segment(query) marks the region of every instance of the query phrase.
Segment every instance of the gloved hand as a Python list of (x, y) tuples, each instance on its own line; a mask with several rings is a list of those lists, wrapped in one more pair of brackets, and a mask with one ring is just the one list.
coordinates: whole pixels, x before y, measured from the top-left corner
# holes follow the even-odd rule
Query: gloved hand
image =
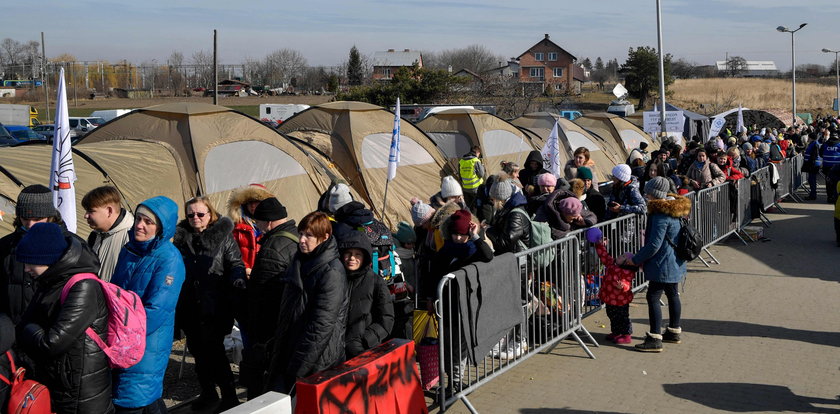
[(246, 281), (243, 279), (235, 279), (233, 283), (233, 287), (237, 289), (244, 290), (246, 287)]

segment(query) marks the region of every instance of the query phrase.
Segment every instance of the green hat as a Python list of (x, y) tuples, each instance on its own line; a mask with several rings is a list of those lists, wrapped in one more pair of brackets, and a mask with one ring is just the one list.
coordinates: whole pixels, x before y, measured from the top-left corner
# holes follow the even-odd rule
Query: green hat
[(578, 167), (577, 172), (577, 178), (582, 179), (594, 180), (593, 179), (593, 175), (591, 170), (587, 167)]

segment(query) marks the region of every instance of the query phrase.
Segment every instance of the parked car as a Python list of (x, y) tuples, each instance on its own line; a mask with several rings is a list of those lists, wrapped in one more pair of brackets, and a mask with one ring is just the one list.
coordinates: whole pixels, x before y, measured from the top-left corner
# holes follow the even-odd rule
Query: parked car
[(12, 136), (5, 128), (1, 123), (0, 126), (0, 147), (16, 145), (20, 142)]
[(54, 135), (55, 131), (55, 126), (52, 124), (41, 124), (31, 129), (40, 134), (45, 136), (48, 141), (51, 141)]
[(11, 125), (5, 125), (6, 130), (16, 139), (21, 142), (31, 141), (38, 140), (42, 140), (47, 141), (45, 136), (34, 131), (27, 126)]
[(105, 120), (101, 118), (97, 117), (68, 117), (70, 128), (76, 131), (79, 136), (83, 136), (91, 131), (100, 125), (104, 124)]

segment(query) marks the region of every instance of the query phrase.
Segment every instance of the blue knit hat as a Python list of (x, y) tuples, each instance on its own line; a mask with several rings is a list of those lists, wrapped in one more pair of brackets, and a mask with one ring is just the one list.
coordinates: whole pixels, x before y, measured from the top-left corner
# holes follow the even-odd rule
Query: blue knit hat
[(18, 262), (36, 265), (51, 265), (57, 262), (62, 256), (68, 245), (65, 239), (61, 228), (56, 223), (37, 223), (29, 229), (19, 243), (16, 250), (16, 258)]

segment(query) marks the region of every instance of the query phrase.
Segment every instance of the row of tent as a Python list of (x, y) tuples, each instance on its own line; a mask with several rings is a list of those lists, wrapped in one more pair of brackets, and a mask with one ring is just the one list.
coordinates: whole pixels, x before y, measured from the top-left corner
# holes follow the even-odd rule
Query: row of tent
[[(227, 200), (235, 189), (254, 183), (262, 184), (285, 204), (291, 218), (298, 219), (317, 208), (319, 197), (335, 182), (348, 182), (355, 199), (362, 201), (393, 228), (398, 220), (410, 220), (410, 200), (414, 195), (423, 199), (439, 191), (442, 176), (456, 175), (458, 159), (475, 145), (480, 146), (489, 175), (501, 170), (501, 161), (513, 161), (522, 166), (529, 152), (543, 147), (556, 121), (563, 153), (560, 162), (565, 163), (576, 148), (587, 147), (597, 167), (595, 173), (599, 181), (605, 181), (613, 166), (626, 160), (630, 150), (644, 141), (657, 148), (651, 137), (623, 118), (604, 113), (587, 115), (572, 122), (549, 113), (530, 113), (509, 122), (485, 112), (471, 109), (454, 109), (437, 113), (416, 124), (401, 121), (401, 158), (396, 178), (388, 184), (387, 206), (385, 196), (387, 166), (394, 115), (384, 108), (360, 102), (334, 102), (312, 107), (290, 118), (275, 130), (247, 115), (225, 107), (199, 103), (171, 103), (139, 109), (112, 120), (91, 132), (73, 147), (77, 195), (101, 185), (114, 185), (122, 194), (125, 207), (132, 211), (141, 200), (161, 194), (181, 203), (198, 194), (207, 195), (219, 211), (225, 212)], [(48, 181), (52, 146), (35, 144), (0, 149), (0, 209), (6, 213), (6, 221), (0, 221), (0, 235), (10, 231), (16, 197), (24, 186)], [(80, 204), (77, 208), (79, 233), (88, 232)]]

